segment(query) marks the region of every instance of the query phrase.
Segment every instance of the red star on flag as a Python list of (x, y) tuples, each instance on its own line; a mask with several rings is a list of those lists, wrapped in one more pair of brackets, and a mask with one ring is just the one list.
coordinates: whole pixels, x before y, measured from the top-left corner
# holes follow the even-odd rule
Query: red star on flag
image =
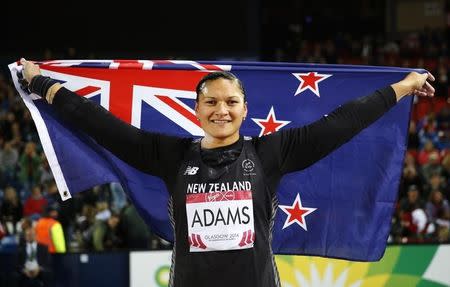
[(297, 195), (294, 202), (293, 202), (292, 206), (286, 205), (279, 205), (279, 206), (288, 216), (286, 220), (282, 229), (284, 229), (295, 223), (296, 223), (302, 227), (305, 231), (307, 231), (307, 227), (305, 217), (309, 214), (315, 211), (318, 208), (315, 208), (303, 207), (301, 201), (300, 196), (298, 193)]
[(320, 96), (318, 84), (318, 83), (333, 75), (327, 74), (320, 74), (316, 72), (311, 72), (307, 73), (293, 73), (294, 76), (299, 80), (300, 80), (300, 84), (294, 96), (295, 96), (308, 89), (318, 96), (319, 98)]
[(252, 119), (255, 123), (259, 125), (262, 129), (259, 135), (260, 137), (277, 131), (286, 125), (290, 123), (290, 121), (285, 121), (277, 120), (275, 114), (274, 110), (272, 106), (268, 115), (266, 119), (252, 118)]

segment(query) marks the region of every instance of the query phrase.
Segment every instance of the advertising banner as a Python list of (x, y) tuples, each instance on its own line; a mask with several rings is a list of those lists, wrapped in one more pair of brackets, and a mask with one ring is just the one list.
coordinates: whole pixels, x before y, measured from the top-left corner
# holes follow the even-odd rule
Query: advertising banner
[[(377, 286), (382, 287), (415, 286), (422, 287), (429, 286), (433, 287), (444, 286), (450, 286), (450, 274), (449, 270), (450, 256), (450, 245), (412, 245), (408, 246), (389, 246), (380, 262), (356, 262), (327, 258), (304, 256), (289, 256), (277, 255), (276, 260), (283, 287), (317, 287), (321, 286), (352, 287), (368, 287)], [(151, 251), (149, 252), (132, 252), (130, 256), (130, 287), (166, 287), (169, 279), (171, 251)]]

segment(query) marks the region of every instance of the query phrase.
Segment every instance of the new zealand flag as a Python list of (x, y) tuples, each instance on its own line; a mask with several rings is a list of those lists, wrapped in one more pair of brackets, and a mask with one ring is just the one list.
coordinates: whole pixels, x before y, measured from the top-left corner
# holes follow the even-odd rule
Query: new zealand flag
[[(73, 61), (65, 60), (39, 63), (43, 74), (60, 81), (65, 87), (99, 104), (124, 121), (144, 130), (182, 136), (202, 136), (203, 132), (194, 114), (195, 88), (198, 81), (209, 72), (219, 70), (231, 71), (242, 80), (248, 97), (249, 114), (241, 129), (242, 135), (261, 136), (286, 128), (302, 126), (319, 119), (347, 101), (366, 95), (402, 79), (411, 69), (387, 67), (249, 62), (221, 62), (113, 60)], [(287, 175), (282, 179), (277, 192), (279, 203), (273, 234), (273, 251), (278, 254), (305, 254), (365, 261), (379, 260), (383, 255), (386, 246), (406, 148), (407, 130), (412, 102), (412, 96), (404, 99), (381, 118), (331, 154), (304, 170)], [(37, 96), (23, 94), (15, 73), (22, 68), (15, 62), (9, 66), (16, 87), (32, 115), (62, 198), (69, 199), (73, 194), (103, 183), (120, 182), (153, 232), (170, 241), (173, 237), (167, 209), (168, 194), (162, 181), (131, 167), (98, 145), (90, 138), (62, 122), (48, 104)]]

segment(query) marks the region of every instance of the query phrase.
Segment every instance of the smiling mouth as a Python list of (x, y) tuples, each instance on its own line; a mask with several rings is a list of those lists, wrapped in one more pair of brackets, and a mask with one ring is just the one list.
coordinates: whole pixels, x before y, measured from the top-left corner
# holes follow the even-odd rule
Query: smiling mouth
[(232, 121), (230, 120), (211, 120), (212, 123), (219, 124), (224, 124), (229, 123)]

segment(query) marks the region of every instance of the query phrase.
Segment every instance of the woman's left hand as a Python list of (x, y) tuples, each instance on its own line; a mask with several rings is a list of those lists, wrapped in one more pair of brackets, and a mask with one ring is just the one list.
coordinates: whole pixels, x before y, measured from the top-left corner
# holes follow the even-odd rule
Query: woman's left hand
[(402, 80), (392, 85), (391, 85), (394, 90), (396, 94), (397, 100), (398, 101), (403, 97), (407, 95), (423, 96), (432, 97), (434, 96), (435, 90), (433, 86), (428, 81), (434, 81), (435, 77), (430, 73), (423, 73), (411, 72)]
[(409, 80), (409, 76), (413, 82), (412, 86), (413, 86), (414, 90), (413, 90), (412, 94), (418, 96), (426, 96), (433, 97), (435, 92), (435, 90), (431, 84), (430, 85), (429, 81), (433, 81), (436, 79), (435, 78), (431, 73), (421, 74), (415, 72), (411, 72), (405, 79), (405, 80)]

